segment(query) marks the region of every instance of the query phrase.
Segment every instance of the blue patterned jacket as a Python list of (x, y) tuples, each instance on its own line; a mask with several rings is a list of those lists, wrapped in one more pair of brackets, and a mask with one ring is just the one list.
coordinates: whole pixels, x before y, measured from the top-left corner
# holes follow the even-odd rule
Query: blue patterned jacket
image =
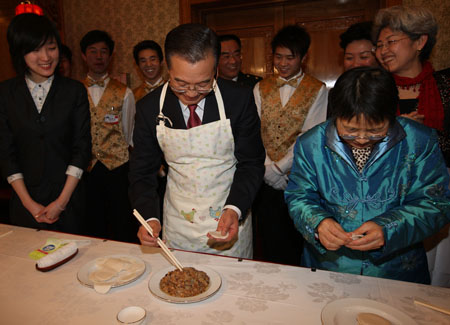
[[(300, 137), (295, 146), (294, 160), (285, 197), (292, 218), (296, 227), (306, 240), (302, 261), (304, 266), (342, 272), (424, 283), (430, 283), (425, 252), (422, 245), (422, 240), (436, 232), (450, 221), (450, 193), (448, 189), (449, 177), (438, 143), (437, 136), (434, 130), (408, 119), (398, 117), (394, 125), (389, 129), (388, 136), (374, 147), (370, 157), (361, 173), (357, 169), (350, 148), (340, 140), (333, 121), (325, 121)], [(327, 251), (314, 236), (316, 228), (322, 220), (329, 217), (334, 218), (348, 233), (370, 220), (383, 227), (385, 245), (380, 249), (364, 252), (342, 247), (336, 251)]]

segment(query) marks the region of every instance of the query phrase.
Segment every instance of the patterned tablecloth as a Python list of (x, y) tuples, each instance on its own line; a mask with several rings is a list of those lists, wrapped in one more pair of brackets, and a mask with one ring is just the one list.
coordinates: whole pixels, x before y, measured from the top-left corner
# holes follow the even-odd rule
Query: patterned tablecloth
[[(116, 313), (126, 306), (136, 305), (143, 307), (148, 311), (147, 324), (200, 324), (204, 325), (215, 324), (321, 324), (321, 311), (327, 303), (342, 298), (365, 298), (385, 303), (407, 314), (421, 324), (450, 324), (450, 316), (415, 305), (412, 299), (419, 298), (450, 309), (450, 289), (348, 274), (338, 273), (245, 260), (179, 251), (174, 252), (181, 263), (203, 265), (216, 271), (222, 276), (222, 286), (215, 295), (201, 302), (180, 305), (168, 303), (154, 297), (148, 289), (148, 283), (152, 274), (170, 265), (159, 249), (98, 239), (90, 239), (90, 244), (80, 248), (76, 257), (61, 267), (45, 273), (35, 270), (35, 262), (28, 257), (28, 253), (42, 246), (49, 237), (79, 240), (90, 238), (10, 226), (0, 224), (0, 323), (9, 325), (20, 324), (116, 324)], [(137, 281), (114, 289), (103, 295), (81, 284), (77, 279), (77, 273), (83, 265), (98, 257), (114, 254), (129, 254), (140, 258), (146, 262), (146, 271)]]

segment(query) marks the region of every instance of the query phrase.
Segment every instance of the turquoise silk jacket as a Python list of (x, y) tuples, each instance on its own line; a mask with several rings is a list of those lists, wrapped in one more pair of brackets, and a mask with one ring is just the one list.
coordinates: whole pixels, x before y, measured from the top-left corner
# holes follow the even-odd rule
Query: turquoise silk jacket
[[(333, 119), (322, 123), (300, 137), (295, 145), (294, 160), (285, 195), (290, 214), (296, 227), (306, 240), (302, 262), (304, 266), (336, 271), (422, 283), (430, 282), (425, 252), (422, 245), (422, 240), (436, 232), (450, 221), (450, 204), (449, 177), (435, 131), (409, 119), (398, 117), (385, 139), (375, 145), (370, 157), (361, 173), (356, 166), (350, 148), (339, 138)], [(385, 245), (380, 249), (364, 252), (342, 247), (335, 251), (326, 250), (315, 237), (315, 229), (324, 218), (334, 218), (346, 232), (351, 232), (369, 220), (383, 227)]]

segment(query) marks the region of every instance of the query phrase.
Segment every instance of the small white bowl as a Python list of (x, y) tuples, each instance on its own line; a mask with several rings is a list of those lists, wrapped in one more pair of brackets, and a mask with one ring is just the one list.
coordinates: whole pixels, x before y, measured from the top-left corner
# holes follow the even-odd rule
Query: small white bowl
[(137, 306), (131, 306), (129, 307), (123, 308), (117, 315), (117, 320), (119, 324), (129, 324), (136, 325), (143, 324), (144, 321), (146, 317), (146, 311), (144, 308)]

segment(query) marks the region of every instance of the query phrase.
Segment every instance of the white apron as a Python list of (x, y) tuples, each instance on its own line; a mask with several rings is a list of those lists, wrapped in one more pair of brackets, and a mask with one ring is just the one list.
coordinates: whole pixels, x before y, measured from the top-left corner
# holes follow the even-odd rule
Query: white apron
[(162, 112), (168, 84), (163, 87), (160, 99), (160, 121), (156, 128), (158, 141), (167, 163), (169, 167), (163, 209), (163, 237), (170, 247), (193, 251), (247, 258), (252, 258), (252, 239), (251, 218), (250, 214), (239, 226), (238, 240), (231, 247), (221, 247), (211, 248), (208, 244), (212, 240), (208, 241), (207, 232), (216, 230), (223, 207), (230, 190), (236, 167), (237, 160), (234, 155), (234, 140), (231, 127), (230, 120), (226, 118), (224, 106), (219, 87), (215, 85), (215, 94), (220, 116), (220, 120), (188, 129), (172, 129), (165, 126), (166, 119)]

